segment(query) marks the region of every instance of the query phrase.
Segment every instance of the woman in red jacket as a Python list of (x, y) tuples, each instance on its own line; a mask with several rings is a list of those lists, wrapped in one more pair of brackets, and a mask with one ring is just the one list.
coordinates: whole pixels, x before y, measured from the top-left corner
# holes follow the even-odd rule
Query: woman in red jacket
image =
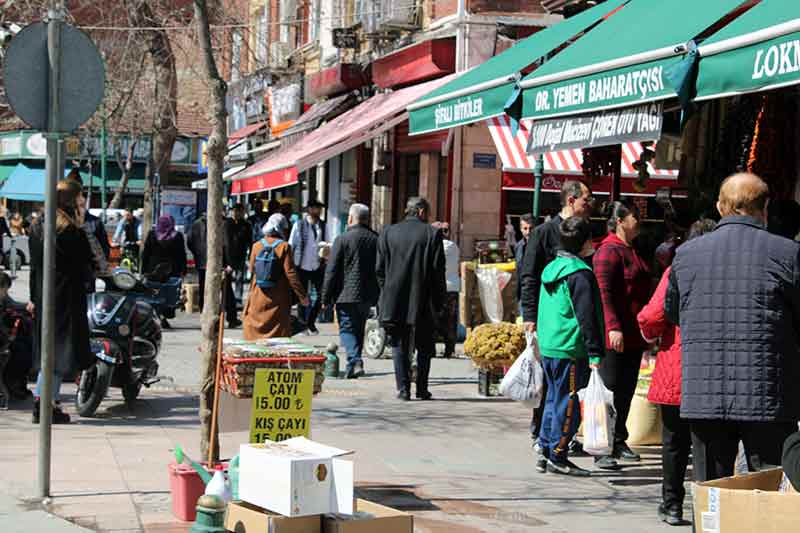
[[(683, 525), (682, 509), (685, 496), (684, 480), (691, 447), (691, 436), (689, 422), (680, 418), (681, 376), (681, 345), (679, 328), (666, 320), (664, 308), (664, 301), (669, 281), (670, 268), (668, 267), (664, 272), (655, 293), (650, 301), (638, 315), (638, 322), (642, 335), (648, 342), (653, 343), (660, 339), (659, 349), (647, 399), (652, 403), (660, 405), (663, 423), (662, 428), (662, 462), (663, 466), (662, 495), (663, 500), (658, 509), (660, 519), (671, 525)], [(690, 229), (687, 241), (711, 231), (717, 226), (713, 220), (704, 219), (694, 223)]]
[(595, 463), (598, 468), (613, 470), (619, 467), (617, 461), (640, 462), (640, 456), (631, 450), (626, 442), (628, 435), (626, 424), (637, 383), (643, 353), (647, 345), (641, 336), (636, 318), (649, 299), (653, 283), (649, 268), (631, 245), (639, 233), (639, 213), (635, 206), (624, 202), (613, 202), (608, 223), (608, 234), (594, 255), (593, 264), (599, 287), (604, 313), (607, 354), (600, 368), (600, 374), (606, 387), (614, 392), (614, 406), (617, 412), (613, 456), (597, 457)]

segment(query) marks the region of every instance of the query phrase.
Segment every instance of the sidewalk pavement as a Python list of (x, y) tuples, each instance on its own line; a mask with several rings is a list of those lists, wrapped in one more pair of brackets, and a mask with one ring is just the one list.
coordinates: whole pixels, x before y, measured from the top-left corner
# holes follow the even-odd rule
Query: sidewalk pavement
[(43, 533), (80, 533), (89, 531), (37, 508), (40, 505), (26, 505), (11, 497), (0, 495), (0, 530), (4, 533), (28, 533), (32, 532)]
[[(618, 472), (597, 472), (589, 479), (576, 479), (535, 473), (529, 434), (530, 410), (515, 402), (477, 396), (476, 371), (467, 359), (433, 360), (431, 386), (435, 402), (401, 402), (395, 399), (392, 360), (366, 360), (367, 377), (357, 380), (325, 380), (322, 393), (313, 399), (312, 439), (354, 452), (358, 496), (413, 513), (418, 533), (528, 532), (559, 533), (647, 533), (672, 530), (655, 518), (661, 491), (660, 448), (642, 448), (643, 462)], [(75, 417), (73, 425), (53, 427), (52, 503), (44, 510), (93, 531), (124, 533), (188, 532), (189, 526), (172, 518), (167, 466), (173, 459), (173, 448), (179, 443), (191, 458), (200, 459), (197, 385), (200, 379), (199, 316), (181, 315), (173, 322), (177, 329), (166, 332), (160, 358), (163, 381), (155, 388), (145, 391), (131, 410), (125, 406), (119, 390), (113, 389), (93, 420)], [(31, 424), (29, 403), (12, 404), (10, 411), (0, 413), (0, 437), (4, 453), (0, 453), (0, 494), (28, 501), (35, 492), (38, 427)], [(0, 498), (0, 524), (9, 520), (16, 527), (25, 527), (25, 520), (46, 519), (44, 513), (21, 516), (11, 501)], [(222, 457), (231, 457), (248, 437), (244, 432), (221, 435)], [(323, 335), (301, 339), (321, 347), (336, 339), (334, 326), (323, 325)], [(57, 530), (33, 524), (26, 531), (77, 531), (74, 526), (49, 519)], [(73, 415), (74, 385), (64, 385), (64, 403)], [(576, 463), (592, 469), (592, 458), (577, 458)], [(233, 330), (228, 335), (241, 336), (241, 330)]]

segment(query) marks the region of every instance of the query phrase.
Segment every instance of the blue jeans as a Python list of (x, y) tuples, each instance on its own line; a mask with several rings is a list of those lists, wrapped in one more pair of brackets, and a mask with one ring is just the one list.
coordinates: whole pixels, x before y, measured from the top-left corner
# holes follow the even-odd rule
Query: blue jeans
[(336, 309), (338, 318), (340, 340), (347, 353), (347, 369), (351, 371), (357, 363), (362, 363), (362, 351), (365, 335), (366, 323), (369, 317), (372, 305), (363, 303), (344, 303), (336, 305)]
[[(60, 402), (60, 389), (62, 382), (62, 376), (58, 374), (54, 374), (52, 386), (53, 390), (53, 395), (52, 402)], [(40, 398), (41, 396), (41, 390), (43, 386), (43, 373), (39, 371), (36, 384), (35, 391), (35, 397)]]
[(542, 362), (547, 390), (542, 425), (539, 440), (544, 456), (556, 462), (563, 462), (567, 457), (568, 446), (578, 429), (581, 419), (579, 398), (577, 392), (588, 384), (589, 374), (589, 364), (587, 358), (577, 359), (561, 359), (551, 358), (544, 356)]

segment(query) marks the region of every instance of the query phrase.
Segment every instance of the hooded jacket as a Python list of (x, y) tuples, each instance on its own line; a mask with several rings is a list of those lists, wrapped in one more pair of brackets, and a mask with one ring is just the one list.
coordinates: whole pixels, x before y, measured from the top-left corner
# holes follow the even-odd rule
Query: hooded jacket
[(563, 359), (573, 359), (589, 357), (592, 363), (597, 363), (604, 354), (603, 329), (603, 314), (598, 285), (593, 272), (583, 260), (569, 252), (560, 251), (555, 259), (542, 272), (542, 289), (539, 295), (537, 326), (539, 348), (544, 357)]

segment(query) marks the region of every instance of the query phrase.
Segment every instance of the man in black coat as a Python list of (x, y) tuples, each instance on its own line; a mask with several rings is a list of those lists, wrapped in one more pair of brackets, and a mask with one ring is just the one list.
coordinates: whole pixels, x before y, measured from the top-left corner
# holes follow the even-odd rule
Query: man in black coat
[(407, 202), (406, 217), (402, 222), (385, 228), (379, 239), (376, 275), (381, 291), (379, 306), (379, 318), (388, 336), (393, 352), (398, 398), (406, 401), (410, 400), (411, 360), (415, 347), (417, 354), (417, 372), (416, 393), (417, 399), (428, 400), (432, 398), (428, 386), (431, 359), (435, 354), (434, 330), (436, 321), (434, 317), (441, 313), (446, 297), (445, 257), (441, 232), (428, 224), (430, 205), (424, 198), (413, 197)]
[(207, 258), (207, 236), (206, 238), (207, 227), (206, 214), (201, 214), (193, 223), (187, 236), (187, 246), (193, 256), (198, 275), (199, 291), (199, 305), (201, 312), (203, 308)]
[(678, 248), (672, 267), (665, 305), (666, 316), (680, 326), (682, 343), (682, 386), (681, 417), (690, 420), (695, 479), (705, 481), (733, 475), (739, 441), (743, 441), (750, 471), (781, 465), (781, 448), (787, 437), (796, 430), (800, 411), (800, 396), (796, 390), (800, 375), (800, 244), (765, 231), (769, 190), (766, 183), (753, 174), (737, 174), (726, 179), (721, 186), (717, 207), (722, 217), (715, 231)]
[[(534, 229), (526, 246), (522, 261), (518, 263), (518, 276), (521, 289), (520, 296), (523, 320), (528, 331), (535, 332), (542, 273), (547, 264), (554, 260), (560, 245), (560, 223), (573, 216), (590, 217), (592, 207), (592, 192), (585, 184), (576, 180), (569, 180), (562, 183), (561, 194), (562, 209), (560, 213)], [(543, 404), (538, 408), (534, 409), (530, 427), (534, 448), (537, 448), (544, 408)]]
[[(515, 261), (518, 268), (520, 270), (524, 260), (525, 254), (531, 233), (535, 225), (535, 221), (533, 216), (530, 212), (521, 216), (520, 221), (520, 231), (523, 237), (515, 244)], [(522, 315), (522, 284), (518, 274), (517, 289), (517, 299), (520, 315)]]
[(341, 343), (346, 349), (348, 356), (346, 375), (348, 379), (358, 378), (364, 375), (362, 352), (366, 325), (371, 309), (378, 301), (379, 289), (375, 273), (378, 235), (369, 228), (370, 213), (368, 207), (362, 204), (354, 204), (350, 207), (347, 232), (336, 239), (333, 245), (331, 256), (326, 268), (322, 294), (323, 305), (336, 305)]
[(244, 282), (248, 252), (251, 246), (252, 230), (250, 223), (244, 219), (244, 208), (242, 204), (235, 204), (232, 210), (232, 217), (225, 220), (224, 247), (224, 255), (225, 269), (230, 272), (226, 277), (225, 284), (236, 284), (235, 298), (226, 298), (226, 302), (227, 308), (226, 312), (230, 328), (235, 328), (239, 326), (240, 322), (237, 317), (237, 299), (243, 298)]

